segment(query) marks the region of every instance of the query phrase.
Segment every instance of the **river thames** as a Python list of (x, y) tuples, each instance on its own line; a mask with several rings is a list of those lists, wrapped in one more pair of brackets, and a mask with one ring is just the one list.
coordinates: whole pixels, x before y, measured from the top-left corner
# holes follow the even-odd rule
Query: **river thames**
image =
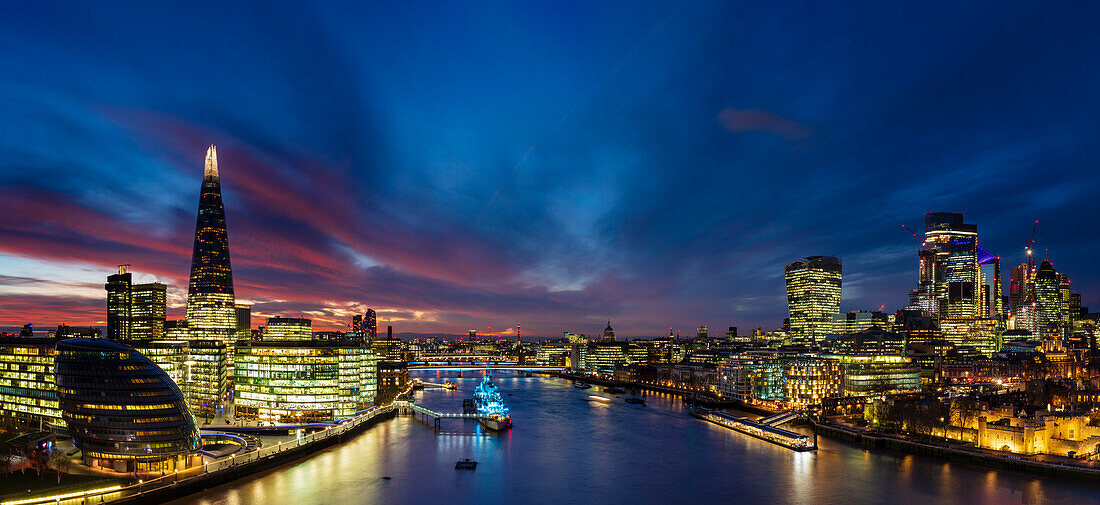
[[(628, 404), (596, 387), (580, 391), (565, 380), (500, 373), (495, 379), (509, 405), (515, 426), (510, 432), (491, 433), (469, 420), (443, 420), (440, 432), (434, 432), (431, 422), (406, 416), (384, 421), (351, 440), (294, 463), (171, 502), (175, 505), (316, 504), (675, 504), (780, 503), (803, 504), (1063, 504), (1100, 503), (1100, 482), (1048, 478), (878, 450), (869, 450), (821, 437), (818, 451), (798, 453), (688, 416), (678, 397), (649, 393), (646, 406)], [(416, 393), (418, 403), (438, 411), (460, 412), (462, 399), (470, 397), (481, 373), (413, 373), (427, 381), (450, 379), (459, 383), (458, 392), (432, 388)], [(455, 461), (467, 457), (479, 462), (476, 471), (454, 470)], [(613, 402), (592, 401), (588, 395), (612, 396)]]

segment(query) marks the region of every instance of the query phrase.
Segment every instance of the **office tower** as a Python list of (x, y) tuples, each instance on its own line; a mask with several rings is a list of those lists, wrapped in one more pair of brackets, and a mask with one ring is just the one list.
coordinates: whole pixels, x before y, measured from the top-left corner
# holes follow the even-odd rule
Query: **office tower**
[(54, 359), (59, 338), (6, 336), (0, 338), (0, 382), (0, 421), (3, 426), (58, 431), (65, 428), (58, 402), (54, 371)]
[(1001, 260), (999, 256), (994, 258), (993, 262), (994, 270), (994, 277), (992, 293), (991, 294), (993, 298), (991, 302), (992, 313), (991, 316), (999, 320), (1003, 329), (1005, 319), (1004, 304), (1004, 297), (1002, 293)]
[(363, 321), (364, 330), (366, 333), (366, 338), (373, 340), (373, 339), (377, 338), (377, 318), (375, 310), (368, 308), (364, 316)]
[(1036, 272), (1031, 269), (1027, 263), (1022, 263), (1012, 269), (1010, 282), (1009, 305), (1013, 329), (1029, 331), (1034, 336), (1040, 335), (1041, 318), (1039, 314), (1035, 282)]
[(130, 314), (132, 303), (132, 276), (127, 270), (130, 265), (119, 265), (118, 273), (107, 277), (105, 288), (107, 292), (107, 339), (118, 341), (130, 339), (132, 327), (132, 319)]
[(372, 350), (356, 343), (337, 341), (255, 341), (244, 343), (236, 348), (234, 388), (236, 414), (241, 418), (280, 423), (331, 422), (349, 418), (372, 404), (378, 391), (377, 376), (378, 359)]
[(263, 331), (263, 341), (307, 341), (312, 340), (312, 333), (311, 320), (306, 318), (283, 318), (278, 316), (268, 319), (267, 324)]
[(251, 327), (251, 305), (236, 303), (235, 307), (238, 338), (248, 338)]
[(936, 265), (934, 252), (922, 249), (918, 252), (919, 268), (918, 288), (910, 291), (909, 298), (910, 303), (905, 310), (923, 311), (931, 314), (938, 314), (939, 306), (936, 296), (935, 279)]
[(166, 318), (166, 285), (154, 282), (155, 283), (137, 284), (132, 286), (131, 327), (131, 339), (154, 339), (163, 337)]
[(1062, 278), (1055, 270), (1052, 263), (1048, 260), (1044, 260), (1038, 268), (1035, 275), (1035, 289), (1038, 308), (1039, 324), (1042, 329), (1052, 326), (1062, 326), (1062, 317), (1064, 306), (1061, 290)]
[(836, 314), (832, 316), (831, 334), (840, 335), (844, 335), (863, 331), (875, 327), (888, 332), (892, 330), (893, 325), (894, 315), (877, 311), (873, 312), (858, 310), (840, 314)]
[(709, 338), (709, 328), (705, 325), (700, 325), (697, 330), (697, 340), (703, 340)]
[(1059, 274), (1059, 284), (1058, 286), (1060, 307), (1059, 314), (1059, 323), (1065, 327), (1070, 325), (1071, 321), (1070, 306), (1071, 302), (1070, 298), (1071, 296), (1068, 276), (1065, 274)]
[(187, 339), (217, 343), (214, 355), (208, 356), (212, 360), (201, 363), (205, 367), (214, 367), (207, 375), (218, 378), (209, 388), (192, 390), (192, 395), (200, 395), (203, 399), (191, 398), (191, 403), (202, 405), (204, 410), (209, 406), (212, 413), (225, 403), (226, 393), (230, 388), (226, 382), (221, 382), (220, 377), (231, 377), (233, 348), (238, 330), (237, 313), (233, 285), (225, 213), (221, 195), (219, 170), (215, 146), (210, 146), (206, 154), (203, 181), (201, 185), (191, 271), (189, 282), (186, 309)]
[(1083, 315), (1088, 311), (1081, 306), (1081, 295), (1078, 293), (1070, 293), (1067, 307), (1070, 320), (1075, 321), (1082, 319)]
[(940, 318), (973, 318), (983, 316), (986, 311), (982, 311), (980, 294), (981, 276), (979, 264), (979, 251), (976, 225), (963, 223), (963, 213), (931, 212), (925, 214), (926, 230), (921, 259), (923, 263), (930, 261), (929, 265), (922, 265), (922, 281), (929, 281), (937, 303), (936, 312)]
[(128, 272), (129, 265), (119, 265), (119, 273), (108, 276), (105, 286), (107, 293), (107, 339), (123, 341), (161, 338), (164, 334), (164, 327), (166, 315), (166, 285), (159, 283), (132, 284), (132, 274)]
[(1011, 269), (1010, 274), (1009, 305), (1009, 312), (1016, 315), (1020, 307), (1030, 304), (1028, 300), (1031, 281), (1029, 268), (1026, 263), (1022, 263)]
[(377, 338), (377, 320), (375, 311), (368, 308), (364, 315), (354, 315), (352, 319), (352, 334), (354, 338), (360, 341), (371, 341)]
[(842, 266), (839, 258), (831, 256), (813, 256), (790, 262), (785, 268), (785, 278), (789, 312), (789, 323), (791, 336), (800, 341), (817, 343), (825, 339), (831, 330), (833, 315), (839, 314), (842, 279)]
[(221, 340), (231, 347), (233, 334), (237, 331), (236, 311), (225, 214), (221, 194), (216, 148), (210, 145), (206, 156), (204, 174), (200, 195), (192, 262), (187, 298), (186, 319), (193, 333), (193, 338)]

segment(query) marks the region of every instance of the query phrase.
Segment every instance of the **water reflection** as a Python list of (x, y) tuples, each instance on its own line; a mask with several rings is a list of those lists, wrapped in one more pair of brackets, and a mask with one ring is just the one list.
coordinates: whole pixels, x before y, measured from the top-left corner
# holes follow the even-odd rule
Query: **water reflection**
[[(1100, 483), (1048, 479), (884, 451), (870, 451), (820, 437), (817, 452), (798, 453), (686, 416), (679, 397), (648, 393), (646, 407), (624, 403), (626, 396), (576, 389), (568, 381), (507, 375), (494, 374), (511, 411), (515, 426), (510, 432), (491, 433), (473, 421), (445, 420), (438, 434), (432, 424), (407, 417), (382, 422), (356, 438), (301, 461), (177, 501), (176, 505), (312, 504), (495, 503), (526, 504), (601, 503), (838, 503), (850, 505), (881, 503), (914, 504), (1088, 503), (1100, 500)], [(429, 372), (420, 376), (433, 381), (452, 380), (460, 384), (457, 393), (431, 387), (418, 394), (418, 401), (433, 410), (458, 412), (480, 378), (478, 373)], [(454, 462), (467, 457), (480, 462), (476, 471), (455, 471)], [(610, 397), (613, 402), (589, 402), (589, 393)]]

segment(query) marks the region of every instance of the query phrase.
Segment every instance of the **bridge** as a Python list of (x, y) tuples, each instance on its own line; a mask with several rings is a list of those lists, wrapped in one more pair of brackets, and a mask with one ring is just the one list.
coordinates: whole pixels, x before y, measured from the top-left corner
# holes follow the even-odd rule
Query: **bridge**
[(419, 414), (425, 416), (425, 419), (432, 418), (434, 422), (434, 426), (437, 431), (440, 427), (440, 423), (442, 419), (466, 419), (477, 420), (483, 416), (476, 413), (446, 413), (438, 412), (416, 404), (411, 401), (393, 401), (394, 406), (397, 410), (398, 415), (415, 415)]
[(514, 363), (498, 362), (448, 362), (444, 363), (436, 362), (411, 361), (407, 363), (408, 370), (437, 370), (460, 371), (473, 371), (489, 369), (494, 370), (510, 370), (536, 372), (559, 371), (563, 371), (566, 367), (560, 366), (523, 365)]
[(799, 418), (807, 417), (807, 412), (804, 408), (776, 413), (756, 420), (758, 423), (770, 426), (779, 426)]
[(419, 360), (430, 362), (508, 362), (515, 363), (519, 361), (518, 356), (510, 355), (482, 355), (466, 353), (456, 353), (454, 354), (419, 354)]

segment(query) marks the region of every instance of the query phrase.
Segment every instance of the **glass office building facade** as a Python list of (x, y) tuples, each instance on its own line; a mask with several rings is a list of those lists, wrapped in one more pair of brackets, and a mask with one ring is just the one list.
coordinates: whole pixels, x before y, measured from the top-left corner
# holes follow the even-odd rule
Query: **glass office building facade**
[(199, 435), (183, 394), (169, 376), (155, 363), (128, 346), (102, 339), (70, 339), (57, 342), (55, 360), (58, 402), (74, 444), (81, 450), (84, 463), (94, 468), (108, 468), (118, 472), (150, 472), (171, 471), (201, 464)]
[(292, 424), (311, 422), (328, 422), (353, 416), (356, 412), (372, 405), (377, 391), (377, 358), (371, 349), (351, 343), (320, 341), (276, 341), (241, 342), (236, 347), (234, 374), (234, 401), (237, 418), (255, 420), (263, 423)]
[(0, 414), (3, 418), (4, 424), (13, 424), (22, 427), (46, 430), (52, 428), (64, 428), (56, 392), (54, 369), (55, 344), (60, 339), (50, 338), (12, 337), (0, 339)]
[(264, 341), (307, 341), (312, 340), (312, 323), (310, 319), (306, 318), (285, 318), (278, 316), (267, 319), (267, 324), (264, 328), (262, 333)]
[(907, 357), (901, 356), (873, 356), (869, 355), (855, 356), (842, 355), (837, 357), (843, 367), (843, 391), (845, 396), (878, 396), (888, 394), (920, 391), (920, 366)]
[(841, 296), (842, 268), (840, 259), (832, 256), (812, 256), (791, 262), (785, 268), (785, 279), (788, 302), (790, 335), (799, 341), (817, 343), (825, 339), (832, 331), (833, 316), (839, 313)]

